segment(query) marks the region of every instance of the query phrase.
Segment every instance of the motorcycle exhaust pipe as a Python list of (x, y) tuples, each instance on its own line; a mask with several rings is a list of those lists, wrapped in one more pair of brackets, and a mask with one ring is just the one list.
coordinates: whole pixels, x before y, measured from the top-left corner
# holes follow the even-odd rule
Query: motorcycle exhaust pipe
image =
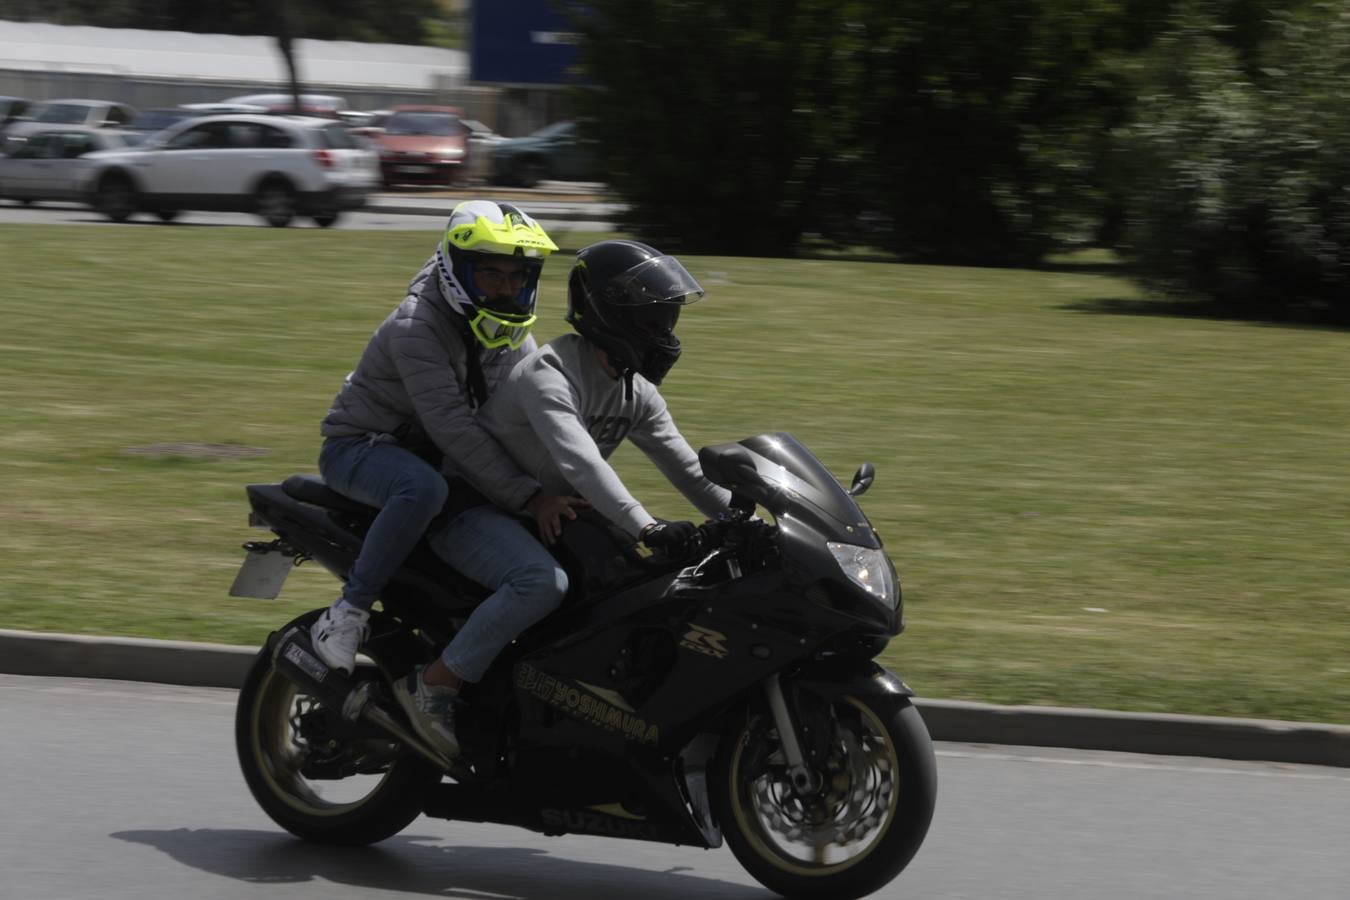
[(338, 710), (343, 717), (352, 722), (365, 718), (442, 770), (449, 771), (451, 764), (430, 745), (373, 701), (374, 683), (367, 681), (357, 684), (347, 677), (343, 670), (330, 668), (319, 658), (310, 641), (307, 629), (296, 626), (288, 630), (277, 639), (272, 655), (274, 670), (308, 694), (315, 697), (329, 709)]

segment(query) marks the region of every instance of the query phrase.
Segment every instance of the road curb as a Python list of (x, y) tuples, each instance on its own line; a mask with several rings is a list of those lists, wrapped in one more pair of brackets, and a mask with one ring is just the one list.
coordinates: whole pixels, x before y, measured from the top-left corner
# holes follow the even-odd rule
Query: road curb
[(934, 739), (961, 742), (1042, 746), (1240, 760), (1258, 760), (1343, 767), (1350, 767), (1350, 726), (1272, 720), (1151, 713), (1134, 713), (1092, 709), (1033, 706), (999, 706), (959, 701), (930, 701), (918, 697), (916, 701)]
[[(934, 740), (971, 743), (1039, 746), (1350, 767), (1350, 726), (1269, 720), (1120, 712), (1091, 709), (1032, 706), (1007, 706), (918, 698), (916, 702)], [(256, 648), (219, 644), (34, 632), (0, 629), (0, 672), (21, 675), (100, 678), (237, 689), (257, 652)]]
[[(627, 209), (627, 205), (621, 202), (590, 197), (553, 197), (541, 195), (522, 200), (521, 205), (529, 214), (540, 221), (613, 223), (618, 220)], [(405, 197), (396, 194), (378, 193), (369, 196), (359, 211), (374, 213), (404, 215), (420, 215), (447, 218), (460, 201), (481, 196), (497, 200), (508, 199), (489, 194), (476, 195), (414, 196)]]
[(258, 649), (232, 645), (23, 631), (0, 629), (0, 671), (7, 674), (114, 679), (209, 687), (239, 688)]
[[(618, 215), (614, 212), (577, 209), (553, 210), (541, 209), (537, 211), (529, 210), (530, 214), (540, 221), (565, 222), (613, 222)], [(421, 215), (448, 218), (454, 206), (439, 207), (435, 206), (407, 206), (394, 203), (366, 204), (360, 208), (361, 212), (397, 215)]]

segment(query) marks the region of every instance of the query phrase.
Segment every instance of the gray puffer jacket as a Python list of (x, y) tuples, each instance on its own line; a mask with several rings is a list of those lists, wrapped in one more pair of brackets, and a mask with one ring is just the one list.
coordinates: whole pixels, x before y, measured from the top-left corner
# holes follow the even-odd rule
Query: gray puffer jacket
[(479, 351), (488, 397), (518, 361), (536, 350), (534, 338), (529, 336), (519, 349), (466, 347), (463, 320), (442, 295), (431, 258), (411, 281), (407, 297), (374, 332), (356, 367), (345, 380), (320, 428), (324, 437), (368, 435), (377, 440), (394, 440), (411, 448), (430, 440), (443, 455), (446, 474), (464, 478), (496, 504), (508, 510), (520, 510), (539, 489), (538, 481), (522, 473), (507, 452), (479, 425), (469, 389), (467, 352)]

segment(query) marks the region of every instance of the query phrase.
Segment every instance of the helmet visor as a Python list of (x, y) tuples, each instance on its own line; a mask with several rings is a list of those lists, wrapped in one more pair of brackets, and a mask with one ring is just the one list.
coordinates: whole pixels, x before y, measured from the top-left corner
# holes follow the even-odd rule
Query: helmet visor
[(660, 256), (645, 260), (612, 279), (606, 287), (603, 299), (612, 304), (622, 306), (638, 306), (654, 303), (684, 304), (694, 302), (704, 296), (704, 291), (694, 278), (677, 259), (669, 256)]

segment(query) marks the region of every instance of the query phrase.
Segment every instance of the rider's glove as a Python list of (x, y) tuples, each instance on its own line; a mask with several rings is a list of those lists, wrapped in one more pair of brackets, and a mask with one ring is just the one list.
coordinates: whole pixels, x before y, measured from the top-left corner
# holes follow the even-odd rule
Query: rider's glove
[(689, 555), (694, 548), (698, 535), (698, 530), (692, 521), (669, 521), (658, 519), (643, 529), (639, 538), (647, 547), (664, 552), (668, 556), (677, 558)]

